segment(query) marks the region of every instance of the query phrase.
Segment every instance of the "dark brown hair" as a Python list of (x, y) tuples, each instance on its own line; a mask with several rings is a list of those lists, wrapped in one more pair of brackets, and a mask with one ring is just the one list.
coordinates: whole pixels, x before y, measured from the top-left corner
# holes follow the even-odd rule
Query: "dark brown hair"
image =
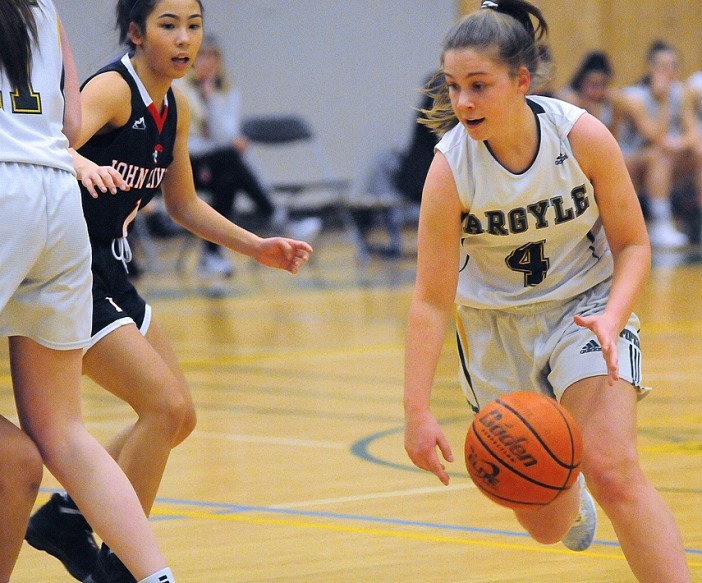
[[(547, 76), (550, 64), (542, 62), (538, 41), (547, 34), (548, 28), (540, 10), (525, 0), (498, 0), (491, 2), (483, 2), (480, 9), (466, 16), (451, 28), (443, 40), (441, 60), (443, 66), (444, 55), (449, 51), (471, 48), (492, 53), (497, 61), (507, 66), (511, 74), (516, 74), (520, 67), (525, 66), (535, 79)], [(434, 99), (432, 108), (423, 112), (425, 119), (420, 118), (419, 122), (431, 128), (440, 137), (458, 123), (450, 103), (447, 86), (442, 73), (438, 73), (430, 93)], [(539, 79), (538, 83), (543, 83), (545, 79)]]
[(38, 6), (37, 0), (0, 0), (0, 66), (5, 72), (13, 88), (28, 86), (32, 59), (32, 42), (37, 40), (37, 28), (35, 19), (32, 9)]

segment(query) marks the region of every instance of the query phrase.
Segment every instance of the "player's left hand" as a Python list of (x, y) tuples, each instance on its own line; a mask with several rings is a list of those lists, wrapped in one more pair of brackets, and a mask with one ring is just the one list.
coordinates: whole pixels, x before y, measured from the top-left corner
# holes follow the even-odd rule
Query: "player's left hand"
[(283, 269), (295, 275), (308, 261), (313, 249), (308, 243), (291, 239), (280, 237), (264, 238), (257, 252), (254, 257), (258, 262), (269, 267)]
[(574, 322), (578, 325), (590, 329), (597, 337), (602, 349), (602, 355), (607, 365), (608, 373), (608, 382), (611, 386), (619, 379), (618, 368), (618, 340), (620, 331), (615, 323), (603, 313), (595, 315), (582, 317), (578, 315), (574, 316)]

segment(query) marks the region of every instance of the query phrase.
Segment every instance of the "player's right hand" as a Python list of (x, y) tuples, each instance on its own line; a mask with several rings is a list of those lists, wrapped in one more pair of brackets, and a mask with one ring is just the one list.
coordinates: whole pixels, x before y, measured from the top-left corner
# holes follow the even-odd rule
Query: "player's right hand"
[(99, 193), (105, 194), (109, 191), (113, 196), (119, 191), (126, 191), (130, 189), (129, 184), (125, 181), (120, 172), (109, 166), (99, 166), (90, 160), (71, 150), (72, 155), (77, 177), (93, 198), (98, 198)]
[(438, 423), (431, 413), (427, 412), (422, 415), (407, 416), (405, 422), (405, 449), (411, 460), (416, 466), (432, 473), (437, 476), (444, 485), (448, 485), (450, 478), (437, 452), (437, 447), (446, 462), (453, 462), (454, 458), (449, 444), (440, 428)]

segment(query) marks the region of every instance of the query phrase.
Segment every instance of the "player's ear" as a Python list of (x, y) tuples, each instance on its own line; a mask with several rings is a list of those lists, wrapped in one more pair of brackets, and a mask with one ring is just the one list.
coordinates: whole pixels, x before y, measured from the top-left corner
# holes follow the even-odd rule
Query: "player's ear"
[(531, 74), (529, 70), (525, 66), (521, 66), (517, 72), (517, 78), (519, 90), (525, 95), (528, 93), (531, 83)]
[(143, 43), (143, 33), (140, 26), (134, 22), (130, 22), (128, 32), (128, 38), (134, 45), (138, 46)]

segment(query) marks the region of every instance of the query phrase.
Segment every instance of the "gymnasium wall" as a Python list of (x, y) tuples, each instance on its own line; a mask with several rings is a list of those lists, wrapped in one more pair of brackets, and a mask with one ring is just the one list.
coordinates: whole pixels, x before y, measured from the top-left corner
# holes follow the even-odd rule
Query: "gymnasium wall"
[[(418, 98), (416, 90), (428, 72), (437, 66), (441, 39), (459, 13), (476, 9), (480, 0), (205, 0), (206, 30), (217, 34), (225, 47), (226, 58), (241, 90), (246, 113), (296, 112), (306, 114), (317, 128), (337, 173), (359, 180), (371, 159), (383, 148), (405, 146), (409, 137)], [(702, 10), (702, 0), (533, 0), (542, 9), (550, 25), (558, 85), (566, 83), (584, 53), (592, 49), (605, 49), (612, 57), (617, 85), (631, 83), (642, 75), (646, 48), (651, 41), (661, 37), (674, 43), (683, 54), (684, 75), (702, 67), (702, 26), (698, 15)], [(114, 26), (114, 0), (56, 0), (73, 45), (82, 78), (119, 53)]]
[[(215, 33), (224, 46), (226, 59), (242, 94), (246, 114), (292, 112), (306, 114), (317, 129), (330, 158), (333, 170), (344, 177), (361, 178), (372, 157), (383, 148), (404, 146), (408, 141), (419, 97), (417, 90), (428, 73), (438, 66), (440, 40), (458, 14), (456, 0), (205, 0), (205, 31)], [(71, 40), (82, 79), (119, 53), (114, 26), (114, 0), (55, 0)]]
[[(605, 50), (612, 59), (616, 85), (625, 85), (636, 81), (643, 75), (646, 51), (653, 40), (662, 39), (674, 44), (682, 56), (683, 77), (702, 68), (702, 23), (699, 16), (702, 11), (702, 0), (532, 0), (542, 10), (551, 30), (550, 39), (556, 63), (556, 86), (566, 84), (585, 53), (594, 49)], [(480, 4), (479, 0), (459, 0), (459, 9), (463, 13), (475, 10)]]

